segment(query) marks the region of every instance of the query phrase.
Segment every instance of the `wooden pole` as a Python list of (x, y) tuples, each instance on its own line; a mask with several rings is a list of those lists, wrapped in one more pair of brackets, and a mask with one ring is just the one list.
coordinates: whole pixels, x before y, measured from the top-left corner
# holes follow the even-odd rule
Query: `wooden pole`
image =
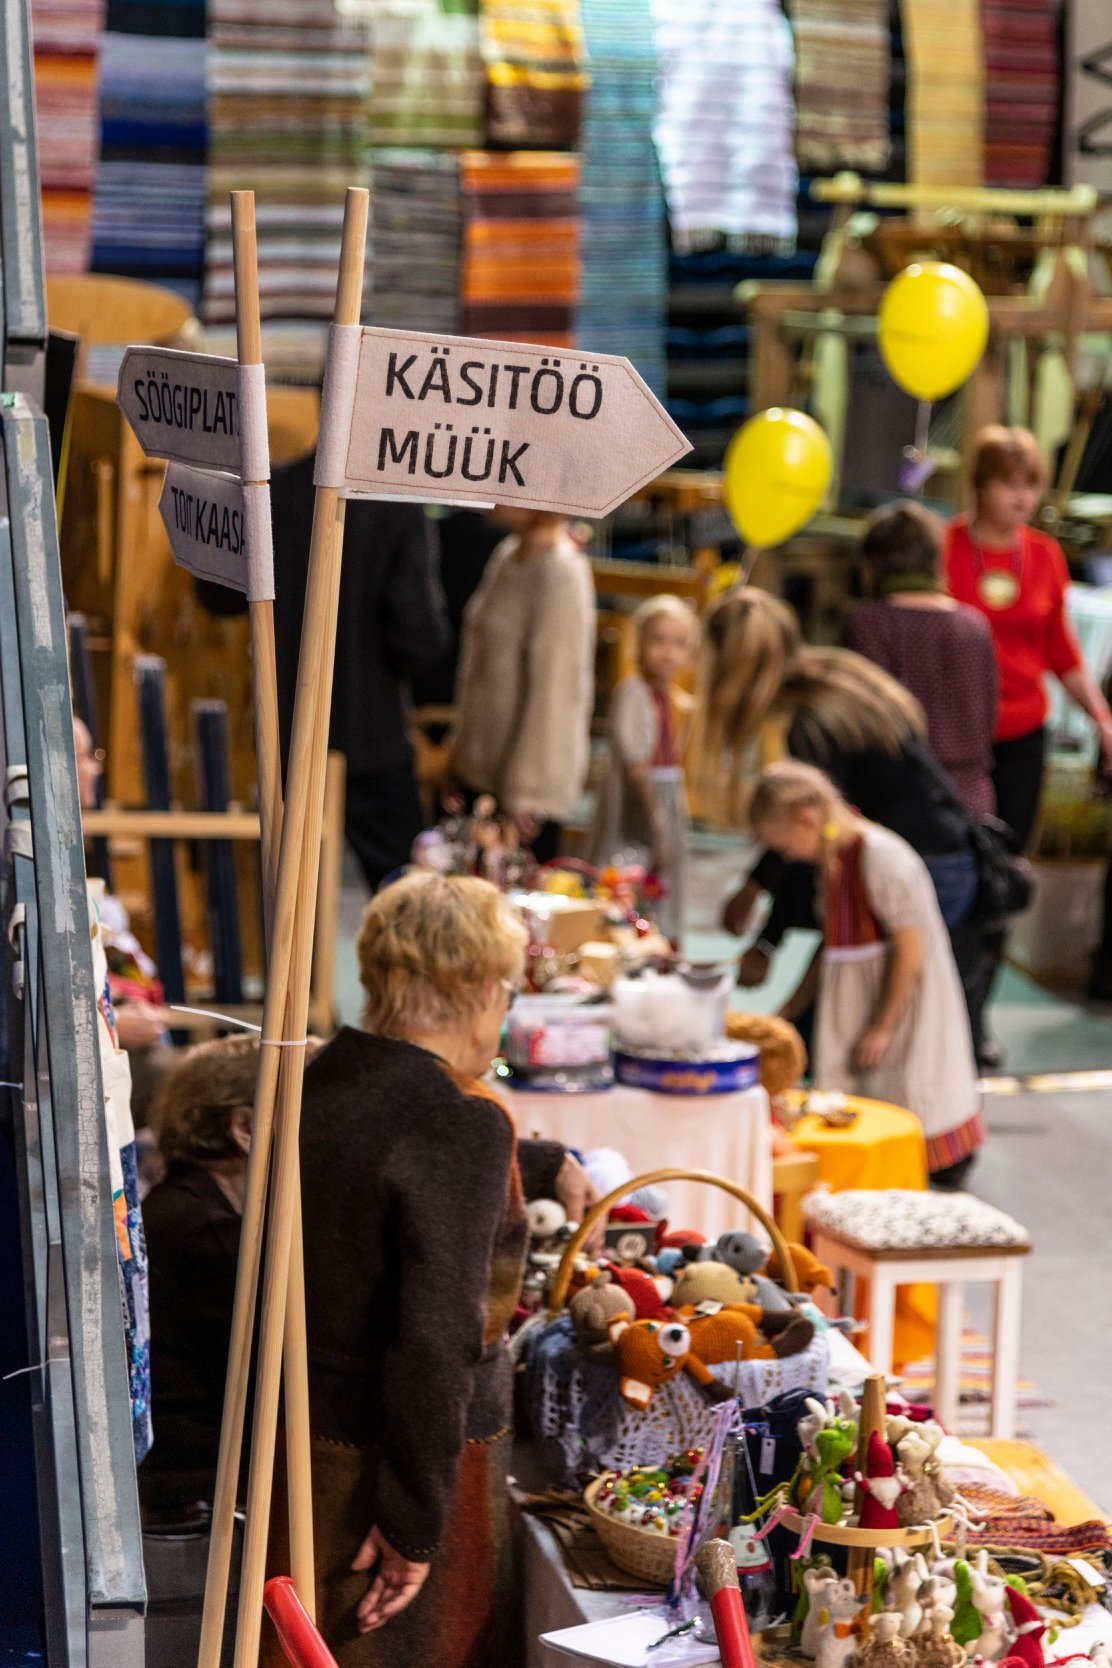
[[(310, 1427), (304, 1273), (300, 1218), (300, 1191), (298, 1185), (286, 1329), (284, 1380), (292, 1578), (304, 1608), (315, 1618), (315, 1579), (313, 1541)], [(249, 604), (256, 699), (256, 730), (263, 854), (265, 932), (269, 943), (277, 885), (282, 804), (273, 601), (253, 601)], [(233, 190), (231, 197), (238, 354), (240, 364), (262, 364), (254, 192)]]
[[(869, 1440), (873, 1432), (885, 1435), (886, 1379), (877, 1373), (869, 1377), (864, 1384), (859, 1414), (856, 1461), (858, 1471), (865, 1475)], [(871, 1548), (853, 1548), (849, 1551), (847, 1573), (854, 1582), (857, 1590), (868, 1603), (872, 1598), (875, 1551)], [(865, 1490), (858, 1484), (855, 1496), (855, 1509), (859, 1514), (865, 1502)]]
[[(260, 1054), (235, 1293), (198, 1662), (200, 1668), (219, 1668), (220, 1664), (256, 1300), (260, 1266), (276, 1098), (282, 1055), (303, 1055), (302, 1048), (282, 1048), (284, 1028), (295, 1043), (304, 1036), (305, 1014), (286, 1016), (299, 900), (299, 884), (315, 757), (324, 750), (317, 737), (318, 679), (324, 693), (325, 737), (332, 675), (343, 509), (339, 510), (339, 540), (320, 539), (317, 530), (322, 495), (318, 493), (306, 596), (289, 764), (289, 795), (282, 826), (268, 952), (268, 967)], [(345, 210), (344, 239), (337, 299), (337, 321), (357, 322), (365, 244), (368, 193), (350, 190)], [(344, 259), (358, 268), (355, 283), (345, 276)], [(354, 288), (355, 316), (348, 320), (348, 301)]]
[[(265, 1056), (281, 1056), (274, 1138), (270, 1209), (263, 1288), (251, 1460), (235, 1654), (236, 1668), (257, 1668), (291, 1243), (297, 1204), (298, 1140), (305, 1049), (266, 1047), (268, 1041), (297, 1043), (306, 1033), (314, 921), (346, 501), (336, 489), (317, 487), (294, 713), (286, 811), (280, 855), (274, 941), (275, 959), (268, 982), (260, 1076)], [(347, 191), (334, 322), (340, 325), (359, 324), (369, 193), (351, 188)], [(289, 995), (289, 1036), (277, 1036), (274, 1012), (280, 992), (282, 1013)]]

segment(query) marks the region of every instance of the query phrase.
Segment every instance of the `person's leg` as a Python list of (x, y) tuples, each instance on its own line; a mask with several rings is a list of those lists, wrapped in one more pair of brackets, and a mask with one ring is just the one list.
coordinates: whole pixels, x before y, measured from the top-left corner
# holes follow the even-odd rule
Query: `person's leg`
[[(996, 816), (1010, 829), (1018, 851), (1025, 852), (1032, 841), (1037, 821), (1044, 777), (1046, 739), (1045, 730), (1041, 728), (1023, 736), (993, 744), (993, 781), (996, 798)], [(1002, 1053), (996, 1040), (988, 1035), (983, 1019), (1006, 948), (1006, 933), (990, 928), (984, 935), (984, 956), (980, 978), (982, 990), (979, 1000), (981, 1031), (978, 1063), (991, 1070), (1002, 1063)]]
[(369, 888), (374, 892), (386, 876), (409, 863), (412, 844), (424, 825), (414, 769), (410, 763), (391, 771), (348, 775), (345, 797), (345, 833), (360, 863)]
[(531, 847), (534, 857), (538, 864), (544, 864), (552, 861), (558, 856), (563, 827), (561, 823), (548, 819), (542, 825), (537, 835), (531, 843)]

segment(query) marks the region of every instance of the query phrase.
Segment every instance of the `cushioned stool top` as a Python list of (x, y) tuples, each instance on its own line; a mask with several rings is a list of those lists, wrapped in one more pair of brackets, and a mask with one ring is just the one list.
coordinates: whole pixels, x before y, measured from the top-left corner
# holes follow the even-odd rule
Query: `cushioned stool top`
[(936, 1252), (951, 1250), (1001, 1248), (1028, 1249), (1030, 1241), (1026, 1230), (1013, 1218), (967, 1193), (891, 1190), (855, 1190), (832, 1194), (813, 1194), (804, 1201), (808, 1222), (864, 1249)]

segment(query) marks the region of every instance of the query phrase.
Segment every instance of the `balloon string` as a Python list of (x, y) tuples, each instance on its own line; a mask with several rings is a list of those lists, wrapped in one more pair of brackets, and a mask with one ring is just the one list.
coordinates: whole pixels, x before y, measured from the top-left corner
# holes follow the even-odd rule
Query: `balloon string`
[(758, 546), (746, 545), (739, 567), (739, 574), (734, 589), (744, 589), (750, 581), (755, 564), (761, 554), (762, 547)]
[(928, 446), (929, 438), (929, 426), (932, 406), (932, 402), (928, 400), (919, 400), (916, 421), (915, 448), (918, 453), (925, 454)]

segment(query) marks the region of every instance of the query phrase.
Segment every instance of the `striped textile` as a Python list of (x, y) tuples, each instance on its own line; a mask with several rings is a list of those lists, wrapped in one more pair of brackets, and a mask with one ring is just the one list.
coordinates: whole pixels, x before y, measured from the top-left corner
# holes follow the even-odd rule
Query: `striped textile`
[(583, 266), (577, 335), (593, 351), (626, 354), (656, 393), (663, 397), (665, 378), (665, 330), (667, 310), (667, 257), (663, 200), (652, 134), (658, 64), (653, 46), (649, 0), (582, 0), (583, 27), (592, 70), (583, 123), (580, 195), (583, 217)]
[(887, 0), (789, 0), (788, 10), (795, 41), (796, 154), (801, 171), (820, 172), (847, 167), (880, 173), (887, 167), (890, 150), (888, 110), (891, 67)]
[(835, 871), (827, 882), (824, 915), (824, 947), (827, 952), (875, 945), (884, 941), (885, 936), (870, 906), (865, 888), (862, 870), (863, 841), (859, 838), (840, 852)]
[(372, 290), (369, 303), (369, 319), (378, 326), (460, 334), (460, 296), (463, 223), (459, 162), (456, 155), (433, 151), (381, 150), (373, 153), (370, 243)]
[(45, 265), (48, 273), (76, 274), (88, 270), (91, 245), (92, 192), (99, 148), (97, 74), (100, 37), (104, 22), (104, 0), (34, 0), (31, 10), (37, 138), (42, 204)]
[(576, 156), (553, 153), (466, 151), (460, 157), (464, 222), (461, 297), (461, 330), (466, 335), (523, 340), (555, 345), (572, 345), (580, 279), (579, 162)]
[(723, 239), (733, 248), (791, 245), (795, 239), (797, 174), (793, 148), (792, 47), (789, 27), (776, 0), (653, 0), (656, 45), (662, 68), (655, 136), (663, 174), (674, 246), (681, 254), (712, 246)]
[(1051, 153), (1058, 124), (1059, 66), (1056, 8), (1052, 0), (981, 0), (981, 21), (985, 60), (985, 133), (984, 178), (987, 185), (1017, 188), (1041, 188), (1049, 180)]
[(928, 1169), (932, 1172), (950, 1167), (980, 1150), (987, 1140), (987, 1127), (979, 1108), (966, 1122), (939, 1135), (926, 1137)]
[(902, 21), (907, 73), (906, 123), (907, 127), (907, 176), (909, 183), (954, 186), (975, 186), (983, 183), (985, 81), (978, 0), (903, 0)]
[(480, 33), (487, 74), (487, 124), (489, 141), (500, 146), (574, 147), (579, 137), (582, 99), (590, 83), (578, 0), (479, 0)]
[(264, 357), (272, 377), (293, 382), (314, 382), (321, 375), (327, 327), (334, 304), (345, 188), (368, 183), (369, 161), (366, 135), (369, 65), (364, 27), (339, 20), (330, 0), (210, 0), (210, 156), (203, 314), (215, 351), (234, 351), (234, 286), (228, 193), (235, 188), (255, 190)]
[(178, 289), (196, 306), (203, 269), (206, 126), (205, 83), (205, 0), (108, 0), (99, 71), (100, 156), (94, 190), (91, 269), (148, 279)]
[(481, 146), (484, 136), (486, 81), (477, 17), (445, 0), (424, 10), (371, 15), (371, 81), (368, 140), (374, 146), (437, 147)]

